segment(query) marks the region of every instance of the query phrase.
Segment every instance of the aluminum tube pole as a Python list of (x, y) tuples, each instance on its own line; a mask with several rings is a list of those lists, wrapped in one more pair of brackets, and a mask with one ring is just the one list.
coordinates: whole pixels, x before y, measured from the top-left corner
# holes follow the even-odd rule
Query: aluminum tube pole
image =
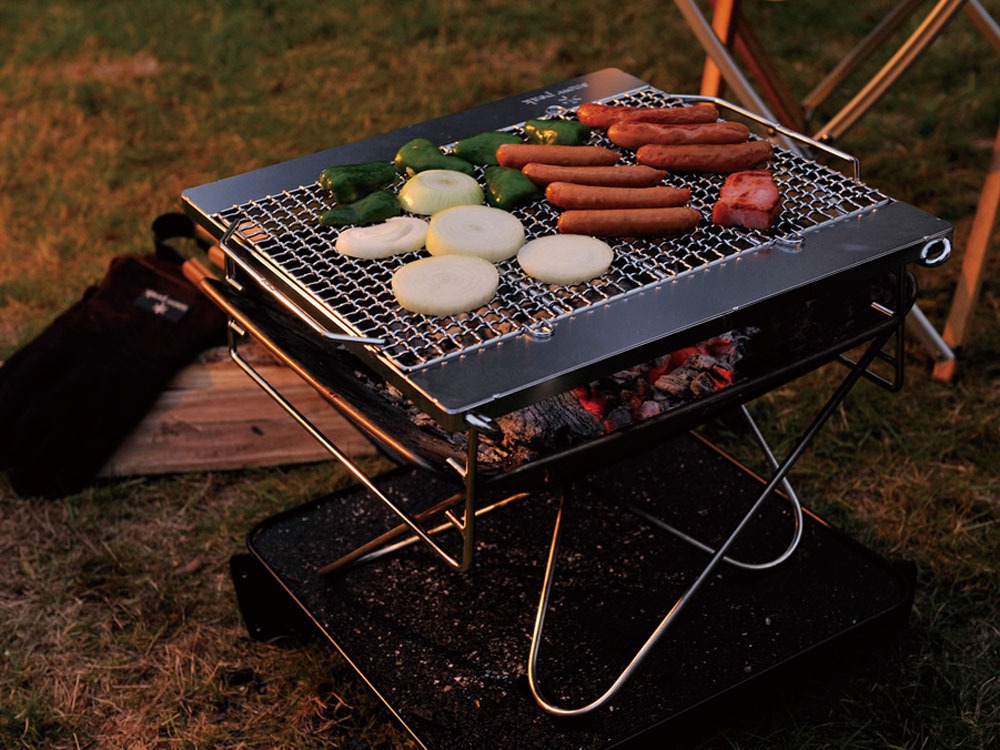
[(889, 89), (895, 82), (926, 50), (955, 14), (967, 0), (940, 0), (920, 25), (886, 64), (856, 96), (822, 128), (813, 136), (818, 140), (835, 140), (858, 121)]

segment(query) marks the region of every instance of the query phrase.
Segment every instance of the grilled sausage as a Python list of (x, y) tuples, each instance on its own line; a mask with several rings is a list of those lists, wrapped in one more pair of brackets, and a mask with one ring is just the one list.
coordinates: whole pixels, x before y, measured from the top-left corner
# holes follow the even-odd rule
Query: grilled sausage
[(580, 104), (577, 110), (577, 118), (587, 126), (603, 129), (608, 129), (613, 123), (622, 120), (668, 123), (700, 123), (711, 122), (719, 118), (719, 113), (716, 107), (710, 104), (701, 104), (690, 106), (666, 107), (657, 108), (649, 107), (631, 107), (590, 102)]
[(649, 187), (657, 185), (668, 175), (666, 171), (642, 165), (594, 166), (572, 167), (537, 163), (528, 163), (520, 171), (536, 184), (543, 187), (552, 182), (566, 182), (584, 185), (598, 185), (614, 187)]
[(607, 166), (615, 164), (620, 156), (616, 151), (600, 146), (582, 146), (512, 143), (499, 145), (496, 155), (499, 165), (520, 170), (525, 164), (533, 162), (569, 166)]
[(680, 234), (690, 231), (697, 225), (700, 218), (699, 211), (686, 207), (669, 207), (667, 208), (645, 208), (602, 210), (570, 210), (562, 212), (557, 223), (558, 231), (562, 233), (612, 237), (629, 236), (662, 236)]
[(740, 143), (748, 140), (751, 131), (746, 125), (736, 122), (718, 122), (691, 124), (670, 124), (623, 120), (610, 125), (607, 136), (614, 143), (625, 148), (634, 149), (647, 144), (657, 144), (670, 145), (704, 143), (709, 144)]
[(713, 172), (726, 173), (748, 169), (772, 157), (774, 149), (768, 141), (756, 140), (737, 144), (708, 144), (670, 145), (648, 144), (640, 147), (636, 153), (637, 161), (642, 164), (658, 168), (681, 172)]
[(581, 185), (563, 182), (553, 182), (548, 185), (545, 192), (546, 199), (555, 206), (566, 209), (615, 209), (672, 207), (686, 205), (690, 199), (690, 189), (665, 186), (631, 188)]

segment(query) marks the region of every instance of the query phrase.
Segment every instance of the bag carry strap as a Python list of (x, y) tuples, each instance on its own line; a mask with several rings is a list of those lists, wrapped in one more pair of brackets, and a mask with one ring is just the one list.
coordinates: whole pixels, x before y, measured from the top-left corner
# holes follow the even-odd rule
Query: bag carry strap
[(206, 238), (206, 233), (201, 233), (191, 218), (184, 214), (176, 212), (162, 214), (154, 219), (151, 225), (151, 231), (156, 255), (162, 259), (177, 263), (185, 276), (191, 283), (200, 288), (202, 280), (215, 276), (198, 258), (187, 258), (167, 241), (177, 238), (193, 239), (198, 247), (202, 251), (211, 259), (213, 254), (213, 249), (217, 249), (217, 244)]
[(171, 253), (176, 251), (167, 244), (168, 240), (179, 238), (194, 239), (200, 250), (207, 253), (213, 243), (206, 239), (203, 233), (198, 232), (195, 224), (191, 218), (184, 214), (177, 212), (163, 213), (152, 221), (151, 229), (156, 253), (164, 252)]

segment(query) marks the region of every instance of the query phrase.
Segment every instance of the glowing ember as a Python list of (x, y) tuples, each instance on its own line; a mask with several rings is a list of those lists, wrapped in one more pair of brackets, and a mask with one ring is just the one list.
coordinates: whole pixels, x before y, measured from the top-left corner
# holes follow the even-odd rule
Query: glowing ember
[(731, 332), (679, 350), (573, 390), (573, 394), (584, 409), (600, 421), (607, 432), (658, 415), (681, 402), (692, 400), (724, 388), (733, 382), (735, 366), (745, 353), (746, 344), (754, 330), (747, 329)]

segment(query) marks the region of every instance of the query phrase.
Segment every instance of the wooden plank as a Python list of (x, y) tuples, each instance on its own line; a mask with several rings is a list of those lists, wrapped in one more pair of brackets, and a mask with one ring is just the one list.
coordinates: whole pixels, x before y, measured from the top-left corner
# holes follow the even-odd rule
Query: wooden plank
[[(304, 463), (331, 459), (331, 455), (228, 358), (215, 360), (210, 355), (209, 360), (190, 365), (179, 372), (161, 395), (150, 412), (102, 468), (102, 476), (149, 475), (182, 472), (225, 470)], [(313, 389), (287, 368), (272, 361), (255, 362), (256, 369), (344, 452), (352, 456), (374, 455), (375, 448)]]

